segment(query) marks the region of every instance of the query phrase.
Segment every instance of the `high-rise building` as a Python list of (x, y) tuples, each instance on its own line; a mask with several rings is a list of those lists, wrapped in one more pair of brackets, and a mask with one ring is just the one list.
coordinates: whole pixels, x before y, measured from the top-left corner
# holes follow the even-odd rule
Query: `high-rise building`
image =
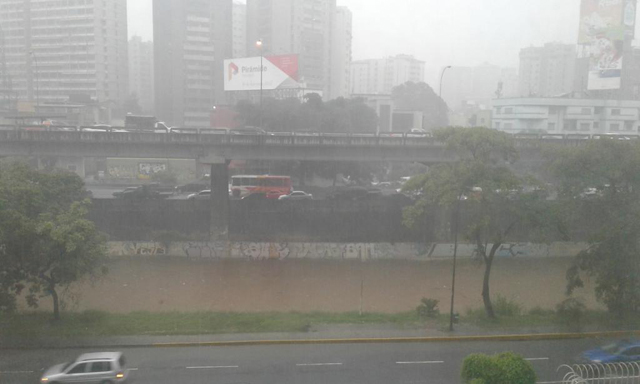
[(333, 25), (333, 31), (331, 51), (331, 77), (330, 98), (333, 99), (340, 97), (348, 97), (350, 94), (350, 84), (352, 53), (352, 12), (346, 7), (336, 7), (335, 17)]
[(144, 41), (138, 36), (134, 36), (129, 41), (129, 89), (130, 95), (136, 97), (141, 108), (147, 114), (153, 114), (154, 108), (154, 83), (153, 42), (149, 41)]
[(468, 67), (453, 66), (446, 71), (442, 86), (442, 97), (447, 103), (450, 109), (455, 110), (468, 108), (469, 102), (473, 105), (489, 107), (492, 99), (497, 98), (516, 96), (518, 83), (517, 72), (514, 68), (503, 68), (487, 63), (478, 66)]
[(540, 97), (551, 96), (556, 96), (572, 92), (574, 87), (574, 77), (576, 62), (576, 49), (575, 45), (555, 43), (548, 43), (541, 47), (531, 47), (522, 49), (520, 55), (519, 92), (521, 96), (536, 96)]
[(65, 103), (71, 98), (104, 105), (122, 103), (128, 94), (127, 25), (126, 0), (95, 1), (23, 0), (1, 0), (0, 5), (0, 26), (2, 30), (3, 60), (1, 64), (6, 73), (3, 92), (9, 92), (20, 102), (30, 102), (36, 105), (48, 103)]
[(225, 104), (223, 82), (223, 61), (232, 56), (232, 0), (154, 0), (153, 5), (155, 88), (155, 103), (157, 117), (173, 126), (206, 127), (210, 126), (210, 113), (215, 104)]
[(390, 94), (393, 88), (406, 82), (420, 82), (424, 81), (425, 62), (417, 59), (410, 55), (398, 55), (396, 56), (380, 59), (361, 60), (352, 62), (351, 67), (351, 94)]
[(248, 56), (258, 56), (261, 52), (257, 49), (255, 44), (257, 40), (263, 40), (262, 53), (266, 55), (289, 54), (299, 54), (299, 76), (302, 87), (311, 90), (321, 92), (326, 99), (331, 93), (331, 49), (334, 17), (336, 9), (336, 0), (247, 0), (247, 44)]
[(247, 8), (246, 4), (237, 0), (233, 0), (232, 19), (232, 47), (233, 51), (232, 54), (233, 58), (242, 58), (247, 56)]

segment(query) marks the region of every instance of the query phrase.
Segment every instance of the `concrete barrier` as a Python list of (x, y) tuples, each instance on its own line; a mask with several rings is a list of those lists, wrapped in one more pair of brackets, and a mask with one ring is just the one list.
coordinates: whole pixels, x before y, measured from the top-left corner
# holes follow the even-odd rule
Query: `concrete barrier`
[[(182, 257), (190, 259), (238, 259), (261, 260), (310, 259), (341, 260), (412, 260), (421, 261), (452, 258), (454, 245), (449, 243), (337, 243), (289, 242), (226, 242), (213, 241), (209, 242), (175, 242), (168, 244), (149, 242), (108, 242), (108, 254), (113, 257), (134, 257), (139, 256), (154, 257), (163, 256)], [(587, 247), (587, 243), (563, 242), (554, 242), (549, 244), (529, 243), (504, 243), (498, 250), (496, 256), (500, 258), (544, 257), (572, 257)], [(474, 258), (477, 254), (476, 247), (472, 244), (459, 244), (457, 256), (461, 258)]]

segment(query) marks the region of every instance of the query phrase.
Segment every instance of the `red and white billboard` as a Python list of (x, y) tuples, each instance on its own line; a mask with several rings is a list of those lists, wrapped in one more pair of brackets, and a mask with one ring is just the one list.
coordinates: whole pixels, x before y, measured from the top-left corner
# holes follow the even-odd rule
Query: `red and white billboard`
[(225, 91), (239, 91), (272, 90), (284, 88), (295, 88), (299, 87), (298, 78), (298, 55), (280, 55), (274, 56), (255, 57), (225, 60), (224, 64), (225, 78)]

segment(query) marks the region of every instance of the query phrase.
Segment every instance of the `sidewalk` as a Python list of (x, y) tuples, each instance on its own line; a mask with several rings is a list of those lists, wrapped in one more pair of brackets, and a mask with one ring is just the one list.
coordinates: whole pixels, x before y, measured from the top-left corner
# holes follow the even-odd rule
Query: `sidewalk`
[(633, 335), (640, 336), (640, 331), (612, 331), (600, 332), (593, 330), (586, 330), (581, 333), (575, 333), (553, 327), (490, 329), (465, 326), (455, 326), (454, 333), (436, 329), (399, 329), (392, 326), (329, 325), (316, 326), (308, 332), (280, 333), (253, 333), (198, 335), (153, 335), (69, 338), (21, 339), (6, 337), (0, 339), (0, 349), (60, 349), (83, 348), (99, 349), (198, 346), (228, 346), (286, 344), (337, 343), (416, 342), (483, 341), (493, 340), (512, 341), (609, 337), (619, 338)]

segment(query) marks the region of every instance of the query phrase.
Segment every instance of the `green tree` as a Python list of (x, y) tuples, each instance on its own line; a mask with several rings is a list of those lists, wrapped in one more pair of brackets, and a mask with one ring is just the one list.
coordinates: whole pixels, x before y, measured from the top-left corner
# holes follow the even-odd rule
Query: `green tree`
[(15, 295), (21, 292), (24, 287), (29, 287), (27, 299), (30, 306), (37, 306), (40, 295), (44, 293), (51, 295), (53, 301), (54, 317), (57, 321), (60, 316), (60, 306), (59, 289), (86, 277), (93, 277), (104, 271), (101, 267), (106, 251), (104, 238), (96, 229), (93, 223), (85, 218), (89, 201), (81, 179), (75, 174), (57, 171), (45, 172), (37, 171), (22, 163), (0, 163), (0, 240), (3, 275), (10, 276), (12, 284), (8, 287), (4, 283), (0, 286), (3, 296), (9, 298), (9, 304), (15, 306)]
[[(458, 161), (432, 166), (427, 173), (412, 178), (403, 188), (407, 191), (420, 192), (421, 196), (413, 206), (404, 209), (404, 223), (412, 229), (424, 218), (430, 206), (439, 206), (453, 211), (453, 230), (458, 230), (476, 246), (476, 252), (483, 262), (485, 267), (481, 294), (486, 314), (491, 318), (495, 317), (490, 294), (490, 276), (496, 253), (500, 247), (509, 237), (518, 226), (528, 226), (539, 229), (545, 228), (544, 224), (548, 219), (542, 205), (544, 201), (542, 193), (525, 192), (525, 188), (537, 184), (536, 180), (520, 177), (511, 170), (509, 164), (519, 158), (512, 139), (508, 134), (486, 128), (445, 128), (435, 132), (435, 137), (446, 143), (451, 150), (456, 151), (459, 157)], [(462, 206), (464, 215), (459, 219)]]
[(533, 366), (521, 356), (510, 352), (506, 352), (491, 356), (480, 354), (472, 354), (466, 357), (463, 363), (461, 374), (462, 382), (471, 384), (477, 383), (494, 384), (534, 384), (537, 379)]
[(429, 85), (423, 82), (418, 83), (408, 82), (407, 83), (394, 87), (392, 91), (392, 98), (396, 108), (402, 110), (419, 111), (423, 111), (423, 129), (434, 129), (448, 126), (448, 106), (434, 91)]
[(606, 305), (609, 310), (620, 318), (640, 310), (640, 147), (637, 143), (614, 140), (592, 140), (578, 147), (555, 149), (550, 157), (549, 165), (559, 185), (559, 197), (566, 212), (565, 216), (570, 217), (573, 223), (589, 223), (585, 234), (589, 244), (588, 249), (578, 254), (573, 265), (567, 272), (567, 293), (571, 294), (574, 290), (583, 286), (583, 276), (588, 276), (594, 280), (597, 299)]

